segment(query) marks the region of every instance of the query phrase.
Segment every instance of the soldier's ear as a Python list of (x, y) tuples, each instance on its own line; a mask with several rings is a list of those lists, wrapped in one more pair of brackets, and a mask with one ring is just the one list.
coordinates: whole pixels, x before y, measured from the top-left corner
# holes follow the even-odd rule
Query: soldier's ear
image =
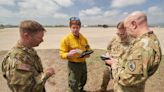
[(136, 21), (132, 21), (131, 24), (132, 24), (132, 28), (135, 29), (137, 28), (137, 24)]
[(29, 33), (25, 32), (24, 31), (23, 36), (25, 39), (29, 39), (30, 36)]

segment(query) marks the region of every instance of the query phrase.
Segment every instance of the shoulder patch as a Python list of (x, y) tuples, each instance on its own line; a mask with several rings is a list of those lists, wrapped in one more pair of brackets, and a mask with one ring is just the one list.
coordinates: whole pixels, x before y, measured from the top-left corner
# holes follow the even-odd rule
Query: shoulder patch
[(148, 45), (148, 39), (143, 39), (140, 41), (144, 43), (143, 48), (146, 48)]
[(16, 67), (16, 69), (20, 70), (29, 71), (30, 71), (31, 67), (30, 65), (26, 64), (17, 64)]
[(128, 64), (128, 68), (132, 73), (136, 68), (136, 63), (132, 61), (129, 61)]
[(159, 45), (158, 41), (156, 40), (153, 42), (158, 45)]

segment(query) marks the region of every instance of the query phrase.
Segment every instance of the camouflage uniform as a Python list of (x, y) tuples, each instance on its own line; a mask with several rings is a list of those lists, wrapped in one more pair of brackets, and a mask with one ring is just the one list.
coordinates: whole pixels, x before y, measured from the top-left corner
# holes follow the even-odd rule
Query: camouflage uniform
[(112, 71), (114, 71), (116, 72), (114, 86), (114, 92), (144, 92), (145, 84), (146, 81), (157, 69), (161, 60), (161, 51), (159, 42), (157, 38), (153, 32), (152, 31), (147, 33), (146, 33), (136, 39), (132, 44), (126, 54), (122, 57), (121, 61), (118, 61), (122, 64), (118, 65), (112, 65)]
[[(111, 57), (118, 60), (126, 51), (126, 50), (128, 47), (130, 43), (130, 38), (128, 37), (125, 41), (121, 41), (120, 37), (116, 36), (118, 37), (113, 38), (112, 40), (107, 47), (108, 52)], [(104, 69), (103, 81), (101, 86), (101, 90), (105, 91), (107, 88), (107, 86), (109, 82), (112, 77), (111, 75), (112, 75), (111, 67), (110, 66), (106, 66), (105, 71)]]
[(2, 70), (4, 78), (7, 80), (8, 85), (12, 91), (13, 92), (45, 92), (45, 87), (44, 87), (46, 80), (50, 77), (44, 73), (43, 74), (43, 69), (40, 58), (39, 57), (36, 52), (33, 48), (26, 48), (22, 46), (18, 43), (16, 46), (11, 49), (4, 59), (2, 63)]

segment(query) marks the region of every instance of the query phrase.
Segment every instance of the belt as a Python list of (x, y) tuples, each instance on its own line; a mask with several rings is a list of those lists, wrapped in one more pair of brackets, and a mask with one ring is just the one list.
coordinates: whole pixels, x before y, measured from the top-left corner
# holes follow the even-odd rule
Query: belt
[(68, 61), (70, 62), (68, 63), (77, 64), (82, 64), (87, 63), (85, 61), (79, 62)]

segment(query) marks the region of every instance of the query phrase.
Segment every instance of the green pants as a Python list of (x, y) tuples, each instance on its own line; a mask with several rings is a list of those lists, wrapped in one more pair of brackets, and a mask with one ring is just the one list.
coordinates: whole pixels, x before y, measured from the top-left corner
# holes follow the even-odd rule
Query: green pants
[(86, 62), (75, 63), (73, 62), (68, 62), (68, 71), (69, 73), (68, 78), (69, 90), (68, 88), (69, 92), (83, 92), (83, 88), (86, 83), (87, 79), (87, 71)]
[(110, 66), (106, 66), (105, 71), (104, 69), (103, 80), (101, 86), (101, 90), (106, 91), (107, 87), (109, 82), (112, 77), (112, 73), (111, 68)]

